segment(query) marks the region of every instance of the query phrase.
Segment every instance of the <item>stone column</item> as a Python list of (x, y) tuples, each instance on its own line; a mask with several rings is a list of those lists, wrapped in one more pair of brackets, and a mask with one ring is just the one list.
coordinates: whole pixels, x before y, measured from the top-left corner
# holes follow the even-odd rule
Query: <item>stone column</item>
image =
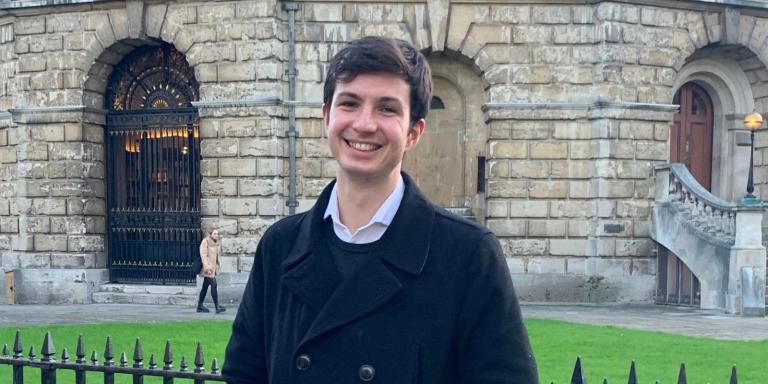
[(765, 285), (766, 263), (766, 249), (762, 244), (762, 236), (761, 225), (764, 209), (762, 201), (755, 199), (744, 199), (738, 201), (738, 209), (736, 217), (736, 230), (735, 243), (730, 252), (730, 258), (728, 280), (728, 290), (726, 300), (726, 308), (728, 312), (751, 316), (765, 316)]

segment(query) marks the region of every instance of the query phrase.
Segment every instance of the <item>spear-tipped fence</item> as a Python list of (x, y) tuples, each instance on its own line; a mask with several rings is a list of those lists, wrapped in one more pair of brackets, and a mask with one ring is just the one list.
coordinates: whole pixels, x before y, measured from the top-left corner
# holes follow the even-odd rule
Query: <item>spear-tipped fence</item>
[[(582, 367), (581, 358), (577, 358), (571, 379), (571, 384), (586, 384), (587, 382)], [(630, 367), (627, 384), (638, 384), (635, 362), (632, 360)], [(687, 384), (686, 369), (684, 363), (681, 363), (678, 375), (677, 384)], [(731, 374), (729, 384), (738, 384), (736, 366), (734, 365), (731, 370)], [(604, 384), (608, 384), (608, 381), (605, 377), (602, 382)], [(662, 384), (657, 379), (656, 384)]]
[[(30, 346), (29, 351), (25, 356), (20, 333), (17, 330), (11, 354), (6, 343), (0, 352), (0, 365), (12, 365), (12, 384), (24, 384), (24, 367), (40, 369), (41, 384), (56, 384), (57, 371), (62, 370), (75, 371), (75, 384), (86, 384), (86, 372), (103, 372), (103, 384), (115, 384), (115, 374), (123, 374), (132, 376), (133, 384), (143, 384), (145, 377), (163, 377), (163, 384), (172, 384), (176, 378), (193, 380), (195, 384), (203, 384), (207, 382), (224, 382), (224, 378), (220, 375), (218, 361), (214, 358), (211, 365), (210, 372), (206, 372), (202, 345), (197, 343), (194, 361), (194, 369), (190, 371), (185, 358), (182, 356), (178, 371), (173, 369), (173, 358), (170, 340), (166, 342), (162, 368), (158, 367), (155, 355), (150, 355), (148, 367), (144, 367), (144, 358), (141, 342), (137, 339), (134, 347), (133, 364), (129, 365), (125, 352), (121, 353), (119, 362), (115, 363), (111, 338), (107, 337), (102, 361), (100, 364), (96, 350), (92, 351), (90, 360), (86, 360), (85, 346), (82, 336), (78, 337), (75, 361), (71, 361), (67, 349), (63, 348), (60, 360), (56, 360), (56, 351), (49, 331), (45, 334), (40, 357), (36, 355), (34, 346)], [(0, 378), (0, 382), (6, 382), (5, 378)]]
[[(129, 365), (125, 352), (120, 353), (119, 361), (115, 364), (111, 338), (107, 336), (103, 359), (100, 365), (97, 352), (93, 350), (88, 361), (82, 336), (78, 337), (75, 361), (71, 361), (67, 348), (63, 349), (60, 360), (56, 360), (53, 340), (49, 332), (45, 333), (40, 359), (36, 354), (34, 346), (30, 346), (29, 350), (25, 357), (20, 332), (17, 331), (11, 352), (6, 343), (0, 352), (0, 365), (12, 365), (12, 384), (24, 384), (24, 367), (40, 369), (41, 384), (56, 384), (58, 370), (75, 371), (75, 384), (86, 384), (86, 372), (102, 372), (104, 384), (115, 384), (115, 374), (124, 374), (132, 376), (133, 384), (143, 384), (145, 376), (163, 377), (163, 384), (172, 384), (176, 378), (193, 380), (195, 384), (203, 384), (207, 382), (225, 382), (220, 374), (217, 359), (213, 359), (209, 374), (205, 370), (205, 363), (202, 345), (197, 343), (194, 361), (194, 368), (191, 372), (184, 356), (180, 359), (179, 370), (174, 370), (172, 349), (170, 341), (166, 341), (162, 367), (158, 367), (155, 355), (150, 355), (148, 367), (144, 366), (143, 348), (139, 339), (136, 340), (133, 353), (133, 364)], [(587, 384), (582, 365), (581, 358), (577, 358), (571, 378), (571, 384)], [(635, 362), (632, 361), (629, 369), (628, 384), (638, 384)], [(684, 362), (679, 369), (677, 384), (687, 384), (686, 370)], [(731, 369), (730, 384), (738, 384), (736, 366)], [(608, 380), (604, 378), (602, 384), (608, 384)], [(6, 382), (1, 377), (0, 382)]]

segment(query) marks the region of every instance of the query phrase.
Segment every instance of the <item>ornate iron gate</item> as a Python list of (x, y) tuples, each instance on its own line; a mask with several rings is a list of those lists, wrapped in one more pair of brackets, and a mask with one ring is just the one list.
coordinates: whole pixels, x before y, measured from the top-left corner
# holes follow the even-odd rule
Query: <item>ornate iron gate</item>
[(181, 284), (195, 284), (195, 276), (191, 269), (191, 261), (198, 256), (198, 247), (201, 240), (200, 211), (200, 155), (198, 115), (191, 102), (198, 99), (198, 85), (184, 56), (169, 45), (138, 48), (121, 62), (110, 77), (106, 101), (109, 109), (105, 136), (108, 168), (108, 255), (111, 281), (126, 283)]

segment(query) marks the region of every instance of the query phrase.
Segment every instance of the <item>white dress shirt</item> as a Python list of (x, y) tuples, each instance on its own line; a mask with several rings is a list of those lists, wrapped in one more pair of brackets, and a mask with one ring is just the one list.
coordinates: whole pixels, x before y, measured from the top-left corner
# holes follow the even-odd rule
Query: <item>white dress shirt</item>
[(334, 231), (337, 237), (344, 242), (356, 244), (367, 244), (379, 240), (383, 235), (395, 216), (404, 195), (404, 184), (402, 175), (399, 175), (398, 184), (394, 190), (382, 204), (368, 223), (353, 234), (350, 231), (345, 225), (341, 223), (338, 207), (338, 203), (337, 184), (334, 184), (324, 216), (324, 218), (332, 217)]

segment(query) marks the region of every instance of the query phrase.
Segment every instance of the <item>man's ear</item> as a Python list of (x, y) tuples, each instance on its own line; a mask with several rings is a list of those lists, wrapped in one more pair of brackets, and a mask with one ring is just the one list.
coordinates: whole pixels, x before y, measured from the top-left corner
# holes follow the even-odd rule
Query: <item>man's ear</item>
[(426, 123), (424, 119), (420, 119), (409, 128), (407, 139), (406, 146), (405, 150), (407, 151), (413, 149), (418, 143), (426, 127)]
[(328, 136), (329, 117), (330, 111), (330, 107), (326, 104), (324, 103), (322, 107), (323, 126), (326, 137)]

